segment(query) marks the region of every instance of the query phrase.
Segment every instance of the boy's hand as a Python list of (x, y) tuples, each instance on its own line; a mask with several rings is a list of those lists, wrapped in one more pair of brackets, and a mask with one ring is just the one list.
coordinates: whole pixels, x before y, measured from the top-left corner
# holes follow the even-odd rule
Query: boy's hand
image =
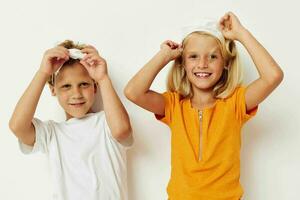
[(166, 40), (168, 41), (163, 42), (160, 47), (162, 53), (167, 57), (168, 61), (174, 60), (175, 59), (181, 55), (182, 51), (182, 47), (181, 45), (170, 40)]
[(41, 63), (40, 70), (50, 76), (51, 75), (57, 71), (68, 59), (69, 61), (69, 53), (67, 49), (61, 46), (57, 46), (48, 50), (45, 52)]
[(220, 29), (223, 35), (226, 39), (234, 40), (238, 40), (239, 41), (244, 31), (246, 30), (242, 25), (237, 17), (232, 12), (228, 12), (220, 19), (219, 24)]
[(100, 81), (107, 76), (107, 65), (105, 59), (104, 59), (100, 56), (98, 52), (94, 47), (89, 45), (90, 46), (87, 46), (83, 49), (81, 50), (82, 52), (87, 54), (80, 62), (87, 70), (89, 74), (94, 80), (98, 82)]

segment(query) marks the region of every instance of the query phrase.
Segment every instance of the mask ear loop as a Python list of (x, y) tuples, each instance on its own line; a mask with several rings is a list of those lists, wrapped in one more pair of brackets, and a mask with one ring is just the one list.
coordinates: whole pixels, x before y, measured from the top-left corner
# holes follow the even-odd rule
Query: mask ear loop
[(56, 72), (51, 75), (51, 83), (54, 87), (55, 83), (55, 78), (59, 72), (63, 65), (63, 63), (58, 69)]
[(55, 73), (51, 75), (52, 77), (51, 78), (51, 82), (54, 87), (55, 81)]

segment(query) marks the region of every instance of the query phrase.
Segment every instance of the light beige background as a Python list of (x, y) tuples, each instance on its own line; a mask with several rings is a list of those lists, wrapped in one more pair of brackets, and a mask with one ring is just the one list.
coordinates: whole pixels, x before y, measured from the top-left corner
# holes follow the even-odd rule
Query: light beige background
[[(44, 51), (67, 38), (95, 45), (109, 64), (109, 71), (117, 91), (129, 112), (135, 132), (135, 146), (128, 152), (129, 194), (130, 200), (157, 200), (166, 199), (166, 188), (170, 172), (170, 136), (168, 128), (155, 120), (152, 114), (137, 107), (125, 99), (122, 90), (127, 82), (159, 49), (160, 43), (166, 39), (180, 40), (179, 29), (190, 21), (207, 17), (218, 18), (230, 10), (236, 13), (242, 22), (270, 52), (282, 67), (285, 73), (284, 83), (260, 106), (257, 116), (244, 127), (241, 160), (241, 180), (245, 190), (244, 200), (281, 200), (300, 199), (300, 111), (299, 104), (300, 100), (299, 83), (300, 79), (299, 54), (300, 17), (299, 4), (296, 0), (275, 1), (267, 0), (236, 1), (232, 0), (206, 0), (150, 0), (104, 1), (88, 0), (84, 1), (70, 0), (30, 0), (24, 1), (12, 0), (8, 1), (0, 0), (0, 56), (1, 60), (0, 135), (0, 200), (49, 200), (51, 188), (46, 157), (41, 154), (25, 156), (20, 153), (16, 139), (8, 129), (8, 121), (17, 101), (38, 68)], [(56, 101), (55, 97), (51, 97), (49, 90), (45, 88), (35, 115), (43, 120), (52, 119), (59, 121), (64, 120), (64, 116)], [(245, 69), (246, 83), (258, 77), (256, 71), (244, 49), (240, 48)], [(154, 90), (164, 91), (168, 66), (158, 76), (153, 86)]]

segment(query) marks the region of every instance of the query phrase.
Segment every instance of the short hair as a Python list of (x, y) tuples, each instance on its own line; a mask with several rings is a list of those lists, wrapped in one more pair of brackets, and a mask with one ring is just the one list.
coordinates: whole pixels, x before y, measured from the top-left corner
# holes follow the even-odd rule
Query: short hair
[[(57, 45), (57, 46), (61, 46), (66, 48), (67, 49), (77, 49), (81, 50), (87, 45), (83, 44), (76, 43), (71, 40), (66, 40), (62, 42)], [(67, 65), (72, 65), (80, 61), (78, 59), (74, 59), (70, 57), (69, 60), (68, 60), (63, 64), (61, 68)], [(55, 82), (56, 75), (54, 72), (49, 78), (47, 82), (48, 82), (49, 85), (54, 86)]]
[[(221, 76), (217, 83), (213, 86), (214, 98), (226, 98), (231, 95), (234, 91), (242, 82), (242, 70), (240, 66), (239, 59), (235, 43), (233, 40), (225, 40), (225, 43), (222, 43), (218, 38), (211, 34), (206, 32), (200, 31), (196, 31), (191, 33), (184, 38), (182, 42), (183, 52), (186, 45), (192, 35), (202, 35), (214, 38), (217, 42), (220, 48), (222, 56), (225, 62), (225, 66)], [(192, 86), (187, 76), (186, 72), (184, 68), (184, 60), (182, 55), (176, 58), (169, 72), (167, 82), (167, 90), (173, 92), (178, 92), (182, 98), (189, 98), (193, 96)]]

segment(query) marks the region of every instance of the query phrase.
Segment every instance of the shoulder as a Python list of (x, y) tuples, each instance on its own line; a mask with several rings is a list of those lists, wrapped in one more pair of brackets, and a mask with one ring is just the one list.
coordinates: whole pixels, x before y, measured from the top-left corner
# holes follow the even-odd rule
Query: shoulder
[(231, 94), (230, 94), (225, 98), (222, 100), (227, 101), (235, 101), (240, 98), (244, 98), (245, 96), (246, 87), (241, 85), (241, 86), (236, 87)]
[(166, 102), (172, 103), (174, 104), (178, 103), (183, 100), (184, 100), (184, 96), (183, 98), (179, 93), (175, 91), (176, 92), (171, 91), (167, 91), (162, 94)]
[(32, 122), (35, 128), (46, 127), (53, 128), (58, 126), (63, 123), (65, 122), (60, 122), (60, 123), (53, 120), (49, 120), (43, 121), (38, 118), (34, 118), (33, 117)]

